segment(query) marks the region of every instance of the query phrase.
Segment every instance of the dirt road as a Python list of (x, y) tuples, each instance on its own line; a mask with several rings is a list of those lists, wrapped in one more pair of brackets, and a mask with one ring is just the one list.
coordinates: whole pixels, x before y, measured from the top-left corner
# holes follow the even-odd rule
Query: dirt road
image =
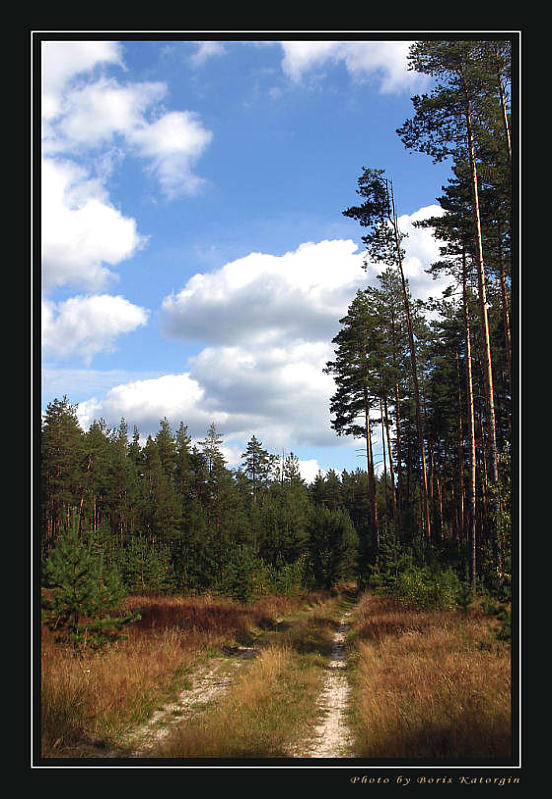
[[(263, 640), (251, 646), (236, 646), (227, 648), (225, 657), (215, 657), (197, 670), (188, 686), (184, 689), (169, 703), (157, 710), (146, 724), (129, 732), (119, 739), (119, 745), (102, 752), (89, 752), (89, 757), (120, 758), (154, 757), (165, 742), (169, 741), (173, 730), (205, 713), (223, 699), (226, 693), (231, 690), (237, 676), (262, 652)], [(349, 609), (342, 613), (332, 642), (333, 647), (331, 656), (326, 665), (327, 671), (320, 694), (312, 709), (312, 714), (308, 726), (310, 730), (301, 741), (288, 747), (289, 758), (344, 758), (353, 756), (351, 732), (348, 727), (346, 717), (350, 694), (347, 670), (345, 641), (353, 610)], [(274, 636), (282, 635), (276, 631)]]
[(349, 610), (342, 618), (334, 638), (334, 647), (328, 667), (328, 674), (318, 702), (318, 710), (322, 720), (317, 726), (312, 737), (293, 749), (293, 757), (324, 758), (335, 758), (352, 757), (352, 737), (346, 721), (346, 713), (349, 701), (350, 689), (346, 671), (347, 667), (346, 659), (345, 640), (346, 634), (350, 626), (348, 622), (352, 612)]

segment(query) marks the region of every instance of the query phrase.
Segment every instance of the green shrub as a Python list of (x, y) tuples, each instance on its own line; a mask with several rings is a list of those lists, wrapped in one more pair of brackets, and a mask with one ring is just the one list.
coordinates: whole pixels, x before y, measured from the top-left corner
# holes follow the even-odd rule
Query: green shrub
[(393, 582), (391, 591), (404, 605), (425, 608), (436, 607), (440, 608), (453, 607), (458, 604), (458, 598), (461, 592), (461, 582), (455, 572), (451, 568), (440, 571), (433, 571), (427, 566), (413, 566), (399, 573)]

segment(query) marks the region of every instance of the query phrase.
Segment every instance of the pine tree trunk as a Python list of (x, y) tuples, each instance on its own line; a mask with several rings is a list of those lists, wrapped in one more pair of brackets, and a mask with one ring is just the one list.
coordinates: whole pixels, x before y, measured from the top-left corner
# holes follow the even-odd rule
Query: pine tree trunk
[(395, 533), (397, 533), (397, 524), (398, 520), (397, 515), (397, 502), (393, 458), (391, 438), (389, 432), (389, 424), (387, 404), (387, 399), (384, 397), (383, 404), (385, 427), (388, 450), (391, 483), (392, 495), (392, 509)]
[(395, 242), (397, 259), (401, 280), (407, 323), (412, 376), (414, 388), (417, 430), (421, 471), (420, 479), (423, 507), (423, 515), (426, 539), (431, 540), (431, 525), (427, 474), (425, 453), (423, 425), (421, 412), (416, 355), (410, 306), (404, 274), (396, 213), (392, 185), (389, 181), (391, 196), (392, 220)]
[[(403, 530), (403, 484), (402, 461), (401, 430), (401, 419), (400, 408), (399, 387), (398, 382), (394, 384), (395, 402), (395, 419), (396, 431), (397, 453), (397, 496), (398, 518), (398, 525), (399, 535)], [(391, 321), (392, 325), (393, 366), (396, 370), (397, 364), (397, 356), (396, 335), (394, 315), (392, 311), (392, 317)]]
[(511, 387), (511, 330), (510, 323), (509, 302), (506, 284), (504, 264), (501, 235), (501, 228), (499, 223), (498, 230), (498, 254), (499, 272), (501, 292), (502, 308), (505, 335), (509, 383)]
[(512, 153), (510, 131), (507, 111), (505, 95), (497, 49), (495, 49), (495, 59), (497, 83), (499, 91), (500, 100), (502, 115), (505, 136), (506, 148), (509, 163), (511, 164), (512, 157)]
[(471, 347), (471, 336), (467, 289), (467, 269), (465, 252), (463, 252), (462, 261), (463, 304), (464, 322), (467, 399), (467, 408), (469, 447), (469, 454), (468, 521), (469, 563), (469, 574), (471, 587), (475, 587), (477, 576), (476, 513), (476, 464), (475, 425)]
[(460, 368), (459, 355), (457, 352), (456, 356), (458, 397), (458, 484), (459, 488), (458, 513), (458, 537), (462, 542), (465, 537), (465, 501), (464, 478), (464, 441), (463, 426), (462, 403), (462, 394), (460, 374)]
[(385, 505), (388, 518), (389, 516), (389, 510), (390, 506), (389, 495), (389, 487), (387, 473), (387, 465), (386, 446), (384, 426), (383, 405), (382, 399), (380, 396), (380, 424), (382, 440), (382, 448), (384, 471), (384, 487)]
[(365, 423), (366, 445), (367, 466), (369, 481), (370, 498), (372, 535), (372, 558), (374, 562), (379, 550), (379, 530), (374, 469), (371, 436), (369, 413), (369, 403), (367, 387), (364, 385), (364, 401)]
[[(469, 96), (463, 74), (461, 74), (464, 88), (466, 128), (473, 204), (472, 212), (475, 237), (479, 303), (483, 343), (483, 357), (487, 418), (488, 450), (491, 475), (491, 481), (494, 491), (498, 489), (499, 476), (498, 469), (498, 459), (494, 397), (493, 375), (486, 291), (486, 283), (479, 202), (478, 180)], [(501, 568), (501, 559), (500, 542), (495, 521), (493, 527), (493, 539), (497, 564), (497, 568)]]

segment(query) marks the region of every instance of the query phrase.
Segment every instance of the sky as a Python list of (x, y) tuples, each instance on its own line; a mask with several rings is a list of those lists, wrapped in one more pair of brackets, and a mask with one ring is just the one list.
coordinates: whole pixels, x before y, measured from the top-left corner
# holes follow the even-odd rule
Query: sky
[(167, 417), (174, 432), (183, 421), (194, 441), (202, 439), (212, 421), (224, 439), (223, 452), (231, 468), (239, 465), (248, 440), (255, 435), (271, 453), (295, 453), (307, 482), (320, 471), (364, 468), (362, 440), (337, 435), (331, 428), (329, 405), (336, 384), (322, 370), (333, 354), (331, 341), (357, 290), (376, 283), (381, 267), (365, 262), (360, 226), (341, 212), (358, 202), (357, 181), (364, 167), (383, 169), (393, 182), (400, 227), (407, 235), (405, 269), (413, 297), (439, 296), (446, 283), (434, 280), (424, 272), (438, 256), (438, 245), (429, 231), (414, 228), (412, 222), (440, 211), (435, 201), (450, 175), (447, 164), (434, 165), (429, 157), (406, 150), (395, 130), (413, 114), (411, 96), (429, 90), (428, 78), (407, 69), (408, 40), (258, 40), (115, 39), (41, 42), (42, 140), (41, 402), (43, 411), (51, 400), (67, 395), (85, 431), (96, 418), (115, 428), (124, 417), (131, 431), (136, 425), (144, 442)]

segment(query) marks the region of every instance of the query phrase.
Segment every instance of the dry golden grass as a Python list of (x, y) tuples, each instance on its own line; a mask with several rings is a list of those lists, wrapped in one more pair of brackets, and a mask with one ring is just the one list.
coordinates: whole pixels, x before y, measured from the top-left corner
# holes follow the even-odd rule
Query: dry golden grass
[(359, 605), (355, 627), (355, 690), (356, 708), (354, 720), (357, 736), (357, 753), (359, 757), (425, 759), (508, 758), (510, 754), (510, 654), (508, 646), (493, 639), (489, 620), (480, 611), (467, 616), (455, 611), (426, 611), (404, 610), (390, 599), (365, 596)]
[(125, 608), (141, 608), (142, 620), (131, 627), (129, 640), (121, 641), (103, 653), (87, 654), (79, 658), (55, 644), (52, 634), (45, 628), (42, 635), (41, 692), (42, 720), (42, 752), (44, 757), (62, 756), (81, 742), (91, 741), (109, 745), (110, 739), (125, 727), (145, 720), (158, 705), (175, 690), (177, 680), (182, 681), (187, 671), (191, 671), (201, 658), (231, 640), (246, 640), (254, 628), (268, 627), (279, 617), (298, 606), (301, 600), (278, 597), (268, 597), (246, 606), (225, 599), (172, 597), (133, 597), (124, 601)]
[(194, 758), (285, 756), (290, 714), (296, 710), (291, 703), (290, 667), (294, 664), (290, 649), (273, 645), (268, 647), (237, 681), (232, 690), (215, 708), (180, 726), (171, 737), (170, 742), (160, 747), (154, 756), (168, 758)]

